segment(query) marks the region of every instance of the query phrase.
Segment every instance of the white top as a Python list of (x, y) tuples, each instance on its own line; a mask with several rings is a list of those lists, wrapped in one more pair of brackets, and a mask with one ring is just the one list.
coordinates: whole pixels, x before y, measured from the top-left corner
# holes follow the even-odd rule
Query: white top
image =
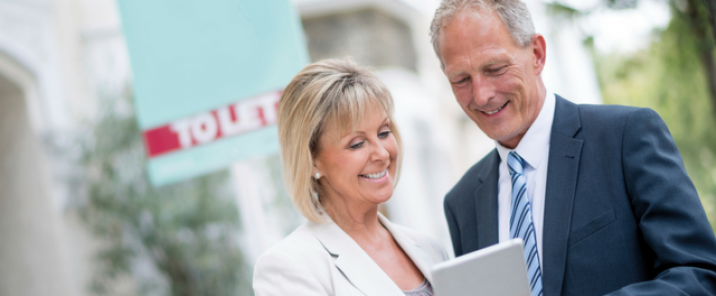
[[(543, 261), (542, 249), (542, 241), (547, 173), (551, 131), (554, 115), (556, 100), (555, 94), (547, 93), (543, 106), (534, 122), (514, 150), (526, 161), (524, 172), (536, 237), (537, 248), (541, 266)], [(504, 242), (510, 240), (509, 223), (511, 212), (511, 180), (507, 166), (506, 158), (511, 150), (495, 141), (501, 161), (499, 168), (498, 195), (498, 222), (499, 242)]]
[[(353, 296), (357, 295), (394, 296), (405, 296), (405, 292), (400, 289), (392, 280), (352, 238), (333, 222), (321, 223), (308, 221), (260, 256), (254, 268), (253, 287), (256, 296)], [(431, 268), (434, 264), (447, 260), (447, 256), (440, 244), (424, 235), (391, 222), (379, 213), (378, 218), (398, 244), (423, 274), (428, 282), (432, 281)], [(326, 221), (330, 221), (329, 217), (325, 216)]]

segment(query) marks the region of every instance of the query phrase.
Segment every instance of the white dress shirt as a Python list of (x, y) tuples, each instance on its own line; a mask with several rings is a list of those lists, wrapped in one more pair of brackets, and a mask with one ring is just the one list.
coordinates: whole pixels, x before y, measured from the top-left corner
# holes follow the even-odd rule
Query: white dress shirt
[(542, 240), (547, 173), (551, 131), (554, 115), (556, 100), (554, 93), (547, 92), (543, 106), (534, 122), (514, 150), (508, 149), (495, 141), (500, 158), (498, 188), (498, 222), (499, 242), (510, 241), (509, 225), (511, 210), (511, 197), (512, 185), (506, 160), (510, 151), (516, 151), (526, 162), (524, 172), (535, 231), (538, 254), (541, 266), (543, 261), (542, 250)]

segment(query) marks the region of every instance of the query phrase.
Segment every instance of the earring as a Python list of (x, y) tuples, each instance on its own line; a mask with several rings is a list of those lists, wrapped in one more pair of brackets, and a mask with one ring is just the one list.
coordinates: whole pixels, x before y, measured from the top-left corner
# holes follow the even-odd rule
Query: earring
[(315, 179), (319, 180), (318, 179), (321, 177), (320, 173), (316, 172), (318, 173), (315, 173), (315, 177), (314, 175)]

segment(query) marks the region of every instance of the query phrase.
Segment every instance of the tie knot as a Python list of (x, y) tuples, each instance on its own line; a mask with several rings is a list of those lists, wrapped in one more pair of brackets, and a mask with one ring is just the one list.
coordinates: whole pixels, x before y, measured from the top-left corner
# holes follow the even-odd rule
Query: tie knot
[(524, 168), (524, 164), (525, 162), (523, 158), (518, 155), (515, 151), (511, 151), (510, 153), (509, 151), (507, 162), (510, 175), (517, 174), (523, 175)]

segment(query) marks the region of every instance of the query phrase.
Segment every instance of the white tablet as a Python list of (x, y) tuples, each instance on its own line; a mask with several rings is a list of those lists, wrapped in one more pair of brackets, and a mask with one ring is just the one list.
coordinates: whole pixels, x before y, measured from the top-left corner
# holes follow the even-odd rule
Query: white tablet
[(432, 268), (433, 287), (435, 296), (531, 296), (523, 250), (523, 241), (518, 238), (469, 253), (454, 259), (437, 264)]

